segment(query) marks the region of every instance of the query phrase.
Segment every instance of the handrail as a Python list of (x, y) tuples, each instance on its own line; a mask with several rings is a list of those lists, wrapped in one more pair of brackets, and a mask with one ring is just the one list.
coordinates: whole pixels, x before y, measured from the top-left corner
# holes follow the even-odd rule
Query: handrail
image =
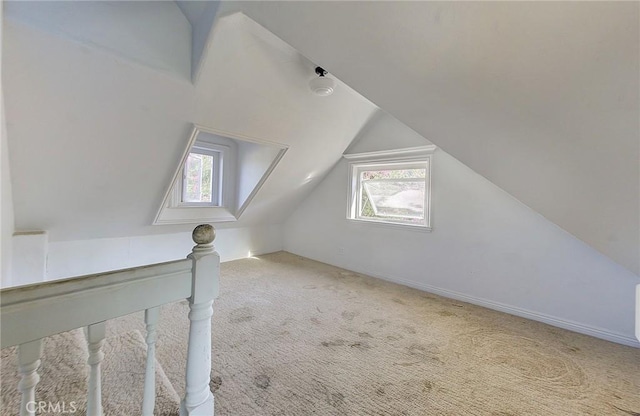
[[(112, 284), (114, 279), (117, 279), (127, 272), (149, 273), (154, 274), (158, 267), (172, 264), (185, 262), (187, 258), (182, 259), (113, 270), (46, 281), (17, 286), (13, 286), (0, 289), (0, 293), (2, 297), (0, 300), (0, 306), (7, 306), (18, 301), (29, 300), (33, 300), (55, 294), (60, 294), (70, 288), (70, 284), (74, 284), (82, 283), (84, 288), (105, 286)], [(76, 287), (72, 287), (70, 291), (75, 291)], [(186, 268), (190, 269), (190, 263)]]
[(187, 298), (191, 295), (192, 261), (188, 259), (175, 261), (71, 278), (4, 289), (0, 291), (0, 314), (2, 321), (0, 343), (1, 348), (20, 344), (146, 309)]
[(89, 356), (87, 362), (90, 367), (87, 396), (87, 416), (103, 416), (101, 389), (101, 364), (104, 354), (101, 350), (105, 339), (106, 320), (144, 310), (147, 332), (147, 366), (145, 370), (143, 405), (143, 416), (153, 416), (155, 397), (155, 345), (159, 306), (184, 299), (189, 301), (189, 334), (186, 369), (185, 395), (180, 404), (180, 416), (201, 416), (214, 414), (214, 398), (209, 388), (211, 365), (211, 327), (212, 307), (219, 290), (220, 259), (214, 248), (215, 229), (206, 223), (195, 228), (191, 236), (196, 244), (187, 259), (4, 289), (0, 291), (0, 348), (18, 345), (18, 369), (22, 377), (17, 388), (22, 394), (20, 416), (35, 416), (35, 409), (28, 407), (36, 399), (36, 387), (39, 381), (38, 369), (42, 352), (42, 338), (85, 326)]

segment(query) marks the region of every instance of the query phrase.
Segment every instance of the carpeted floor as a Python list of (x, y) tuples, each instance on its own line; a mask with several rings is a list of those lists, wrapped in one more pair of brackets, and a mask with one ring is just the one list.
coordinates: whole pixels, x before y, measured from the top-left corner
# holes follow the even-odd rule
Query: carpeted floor
[[(212, 387), (216, 398), (216, 416), (291, 415), (619, 415), (640, 415), (640, 350), (619, 345), (375, 279), (282, 252), (223, 264), (220, 297), (214, 306)], [(162, 308), (158, 345), (158, 362), (179, 396), (183, 394), (188, 304), (181, 302)], [(141, 313), (109, 322), (109, 337), (137, 330), (144, 333)]]
[[(88, 351), (82, 328), (43, 339), (43, 352), (39, 372), (41, 379), (36, 392), (36, 402), (52, 403), (52, 407), (40, 407), (36, 414), (44, 416), (60, 414), (86, 414), (86, 409), (89, 369), (87, 365)], [(102, 349), (105, 358), (102, 362), (102, 397), (104, 415), (127, 415), (141, 414), (146, 356), (146, 346), (144, 338), (138, 330), (116, 334), (106, 339)], [(20, 378), (17, 373), (17, 358), (16, 347), (3, 349), (1, 355), (0, 373), (1, 377), (0, 416), (11, 416), (19, 414), (21, 396), (17, 389)], [(156, 371), (156, 416), (171, 416), (178, 415), (179, 397), (159, 365)]]

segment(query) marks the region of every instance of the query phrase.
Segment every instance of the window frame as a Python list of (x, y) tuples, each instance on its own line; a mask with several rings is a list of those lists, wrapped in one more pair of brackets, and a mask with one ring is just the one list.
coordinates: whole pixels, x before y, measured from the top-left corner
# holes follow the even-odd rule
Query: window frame
[[(224, 223), (237, 221), (254, 198), (285, 155), (290, 146), (269, 140), (247, 136), (193, 124), (187, 143), (179, 163), (175, 168), (172, 178), (151, 225), (165, 225), (196, 224), (204, 222)], [(181, 181), (184, 165), (192, 148), (197, 144), (220, 146), (224, 149), (222, 168), (220, 206), (180, 206), (182, 185)], [(243, 162), (239, 158), (239, 147), (246, 143), (262, 146), (261, 152), (265, 148), (276, 149), (270, 163), (261, 173), (247, 172), (257, 182), (251, 185), (251, 191), (240, 200), (240, 182), (245, 171), (242, 167)]]
[[(179, 179), (179, 183), (174, 187), (171, 206), (176, 208), (207, 207), (216, 208), (225, 206), (225, 170), (224, 172), (225, 157), (229, 151), (229, 146), (199, 141), (196, 141), (188, 153), (185, 159)], [(184, 194), (186, 185), (185, 180), (187, 165), (186, 161), (192, 153), (213, 156), (212, 173), (212, 202), (187, 202), (183, 201)]]
[[(344, 155), (345, 158), (353, 160), (349, 163), (348, 174), (347, 220), (356, 223), (380, 225), (422, 231), (432, 231), (431, 219), (432, 191), (431, 178), (433, 146), (419, 148), (409, 149), (402, 153), (398, 151), (384, 152), (375, 152), (360, 154)], [(365, 190), (361, 178), (362, 171), (375, 170), (384, 170), (388, 169), (425, 169), (425, 182), (424, 220), (414, 223), (386, 218), (376, 218), (362, 216), (362, 194)]]

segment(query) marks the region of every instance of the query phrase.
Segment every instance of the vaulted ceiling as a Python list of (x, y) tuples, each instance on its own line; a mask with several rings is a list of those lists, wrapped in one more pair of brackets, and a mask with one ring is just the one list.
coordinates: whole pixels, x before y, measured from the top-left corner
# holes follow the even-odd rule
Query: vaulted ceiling
[[(3, 66), (17, 228), (49, 228), (54, 239), (93, 237), (131, 233), (164, 232), (148, 227), (186, 142), (191, 123), (290, 145), (290, 150), (258, 196), (241, 224), (281, 221), (324, 175), (375, 110), (374, 103), (544, 216), (634, 272), (639, 273), (640, 232), (639, 3), (614, 2), (223, 2), (220, 7), (184, 1), (173, 3), (162, 2), (100, 3), (73, 7), (75, 11), (49, 5), (8, 3)], [(321, 100), (308, 94), (306, 87), (316, 63), (344, 82), (334, 96)], [(201, 38), (214, 22), (212, 12), (218, 15), (212, 36)]]
[(640, 238), (640, 124), (639, 120), (640, 68), (640, 2), (376, 2), (224, 2), (219, 13), (241, 10), (308, 57), (318, 62), (364, 96), (539, 213), (634, 272), (639, 274)]
[[(136, 2), (120, 4), (85, 3), (78, 10), (75, 3), (13, 3), (7, 6), (3, 72), (16, 230), (47, 230), (51, 241), (189, 231), (193, 226), (151, 226), (189, 140), (193, 124), (242, 137), (281, 144), (290, 148), (237, 222), (217, 223), (216, 227), (243, 227), (259, 224), (279, 224), (329, 171), (377, 107), (342, 83), (331, 97), (316, 97), (309, 91), (308, 82), (315, 77), (314, 64), (250, 19), (239, 13), (219, 19), (206, 47), (196, 82), (191, 83), (190, 59), (191, 40), (189, 23), (175, 3)], [(171, 44), (160, 44), (157, 40), (169, 32), (174, 38)], [(88, 28), (72, 23), (76, 21), (94, 21)], [(106, 35), (110, 27), (123, 36)], [(149, 19), (155, 23), (135, 23), (136, 19)]]

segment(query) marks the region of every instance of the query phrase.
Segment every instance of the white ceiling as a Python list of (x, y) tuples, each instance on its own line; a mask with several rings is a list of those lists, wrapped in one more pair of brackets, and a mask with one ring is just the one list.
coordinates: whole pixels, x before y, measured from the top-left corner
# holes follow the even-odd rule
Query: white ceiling
[[(281, 223), (339, 159), (344, 150), (377, 108), (344, 85), (339, 84), (333, 96), (320, 98), (308, 90), (308, 81), (315, 77), (313, 64), (242, 14), (220, 18), (210, 43), (198, 82), (191, 85), (188, 73), (184, 77), (157, 71), (93, 43), (79, 41), (83, 33), (74, 33), (74, 37), (52, 35), (28, 19), (13, 20), (8, 13), (5, 31), (3, 74), (16, 226), (18, 230), (48, 230), (51, 240), (94, 238), (190, 230), (192, 226), (150, 226), (188, 141), (192, 123), (233, 134), (289, 145), (289, 150), (238, 222), (217, 225), (234, 227)], [(127, 27), (134, 34), (137, 27)]]
[(639, 93), (640, 7), (639, 2), (224, 2), (219, 13), (241, 10), (305, 55), (322, 65), (364, 96), (538, 212), (634, 272), (640, 273)]
[[(192, 86), (188, 72), (191, 45), (184, 38), (186, 20), (196, 22), (202, 4), (146, 2), (123, 6), (116, 2), (43, 13), (27, 5), (21, 18), (15, 13), (18, 3), (6, 3), (4, 86), (17, 228), (50, 230), (53, 240), (174, 231), (166, 227), (148, 227), (186, 142), (191, 123), (286, 144), (292, 147), (238, 225), (282, 221), (334, 163), (376, 108), (367, 98), (550, 220), (634, 272), (640, 273), (639, 70), (639, 2), (366, 2), (224, 2), (217, 13), (223, 17), (240, 10), (260, 24), (238, 14), (220, 19), (203, 54), (198, 79)], [(363, 95), (367, 100), (343, 85), (326, 100), (311, 96), (305, 87), (317, 63)], [(132, 7), (147, 25), (122, 17), (122, 7)], [(181, 35), (163, 43), (158, 41), (177, 32)]]
[(176, 0), (177, 5), (190, 23), (192, 27), (196, 26), (200, 18), (205, 11), (207, 5), (207, 1), (205, 1)]
[(4, 1), (5, 16), (13, 21), (22, 22), (52, 35), (66, 38), (83, 44), (92, 48), (97, 48), (169, 74), (186, 77), (191, 76), (191, 51), (192, 26), (174, 2), (118, 1)]

